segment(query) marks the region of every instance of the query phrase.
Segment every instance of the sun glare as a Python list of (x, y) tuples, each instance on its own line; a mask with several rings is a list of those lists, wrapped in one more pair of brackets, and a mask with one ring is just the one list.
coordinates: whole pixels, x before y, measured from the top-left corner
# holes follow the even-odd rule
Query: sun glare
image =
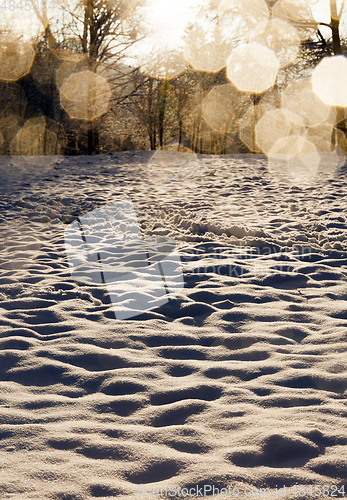
[(152, 52), (159, 49), (173, 50), (183, 46), (183, 38), (186, 28), (194, 23), (195, 19), (194, 7), (200, 3), (196, 0), (177, 0), (173, 2), (170, 0), (148, 0), (142, 10), (144, 26), (149, 34), (143, 42), (137, 46), (137, 51), (144, 52)]

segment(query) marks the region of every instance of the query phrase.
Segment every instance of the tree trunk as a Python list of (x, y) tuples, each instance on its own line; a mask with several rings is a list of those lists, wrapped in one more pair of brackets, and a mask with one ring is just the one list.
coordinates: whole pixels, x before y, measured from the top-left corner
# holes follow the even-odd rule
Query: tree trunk
[(221, 154), (226, 154), (227, 146), (227, 135), (225, 135), (223, 141), (223, 153)]
[(155, 150), (156, 148), (156, 132), (155, 127), (151, 127), (150, 130), (149, 136), (150, 140), (150, 144), (151, 150)]
[[(336, 0), (330, 0), (330, 9), (331, 21), (330, 26), (332, 31), (333, 47), (334, 56), (341, 55), (341, 44), (339, 31), (340, 17), (337, 10)], [(336, 128), (344, 133), (346, 132), (345, 114), (343, 108), (337, 107), (336, 110)], [(335, 148), (337, 138), (335, 133), (333, 130), (332, 138), (332, 142)]]
[(160, 147), (163, 147), (164, 126), (165, 108), (165, 101), (164, 104), (159, 106), (158, 122), (159, 142)]
[(341, 44), (339, 31), (340, 17), (337, 11), (337, 9), (336, 0), (330, 0), (330, 6), (331, 22), (330, 24), (332, 32), (333, 43), (333, 47), (334, 55), (341, 55)]
[(183, 123), (181, 115), (181, 105), (179, 99), (178, 101), (178, 105), (177, 116), (179, 128), (178, 146), (178, 150), (180, 150), (181, 143), (182, 141)]
[(149, 80), (149, 87), (147, 97), (147, 106), (146, 113), (147, 117), (148, 129), (151, 150), (156, 150), (156, 130), (157, 120), (155, 112), (154, 99), (153, 79), (151, 77)]
[(95, 126), (94, 122), (89, 123), (88, 132), (88, 155), (90, 155), (98, 151), (99, 143), (99, 135), (98, 131), (97, 126)]
[(158, 88), (158, 123), (159, 143), (160, 147), (163, 147), (164, 139), (164, 124), (166, 108), (167, 90), (167, 81), (164, 81)]
[(183, 124), (181, 119), (179, 119), (179, 139), (178, 143), (179, 147), (180, 148), (182, 141)]
[[(96, 40), (96, 32), (94, 20), (94, 15), (93, 0), (87, 0), (85, 4), (84, 19), (84, 27), (82, 44), (83, 48), (83, 51), (89, 55), (89, 68), (92, 72), (94, 68), (94, 61), (97, 57)], [(87, 150), (89, 155), (90, 155), (98, 151), (99, 137), (97, 127), (94, 122), (94, 120), (91, 120), (88, 125), (88, 133), (87, 131), (88, 143)], [(92, 96), (88, 97), (88, 107)], [(88, 34), (89, 36), (89, 44), (88, 41)]]

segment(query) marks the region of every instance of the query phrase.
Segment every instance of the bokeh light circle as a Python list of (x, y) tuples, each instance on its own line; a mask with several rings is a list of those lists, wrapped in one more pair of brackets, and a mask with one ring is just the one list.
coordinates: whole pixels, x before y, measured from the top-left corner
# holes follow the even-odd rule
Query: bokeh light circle
[(274, 51), (259, 43), (255, 42), (240, 44), (232, 53), (227, 62), (227, 75), (229, 80), (241, 91), (253, 93), (261, 93), (270, 88), (275, 84), (279, 67), (279, 62)]
[(242, 115), (251, 104), (251, 101), (249, 96), (239, 91), (231, 84), (224, 84), (213, 88), (208, 94), (203, 102), (202, 111), (203, 117), (208, 124), (215, 130), (221, 133), (230, 133), (237, 127), (236, 122), (237, 118), (242, 116)]
[(270, 12), (264, 0), (221, 0), (212, 2), (215, 15), (215, 19), (218, 19), (218, 24), (223, 28), (226, 33), (231, 33), (239, 40), (244, 41), (248, 36), (257, 26), (262, 21), (269, 19)]
[(188, 62), (197, 70), (209, 72), (217, 72), (225, 66), (228, 58), (234, 47), (232, 41), (226, 40), (223, 36), (223, 31), (221, 27), (216, 25), (211, 33), (199, 26), (194, 27), (189, 33), (185, 41), (184, 55)]
[(312, 75), (312, 80), (313, 90), (324, 103), (331, 106), (336, 106), (347, 107), (347, 57), (340, 55), (323, 59), (315, 68)]
[(257, 153), (263, 153), (263, 151), (256, 141), (255, 126), (266, 113), (274, 108), (268, 104), (261, 105), (253, 105), (248, 108), (247, 112), (243, 115), (239, 121), (239, 136), (242, 141), (252, 152)]
[(27, 121), (24, 125), (17, 133), (10, 144), (10, 152), (12, 165), (16, 166), (23, 175), (28, 174), (28, 181), (32, 180), (37, 175), (43, 175), (53, 168), (63, 153), (66, 145), (66, 138), (63, 127), (55, 122), (44, 117), (38, 117)]
[(310, 6), (310, 2), (307, 0), (278, 0), (272, 8), (272, 18), (279, 18), (293, 25), (297, 30), (300, 40), (303, 41), (310, 39), (316, 34), (318, 28), (318, 24), (314, 17)]
[(13, 36), (14, 35), (0, 34), (0, 80), (10, 81), (9, 82), (17, 80), (29, 72), (34, 58), (34, 51), (32, 45), (28, 42), (23, 41)]
[(306, 130), (303, 120), (297, 115), (285, 109), (274, 109), (269, 111), (260, 119), (255, 128), (255, 134), (256, 142), (260, 147), (264, 153), (269, 154), (272, 149), (279, 140), (291, 136), (305, 136)]
[(77, 59), (72, 59), (68, 58), (63, 61), (60, 65), (56, 72), (56, 83), (59, 89), (60, 89), (72, 74), (84, 71), (88, 71), (88, 61), (85, 56), (83, 58)]
[(270, 172), (276, 175), (282, 181), (302, 186), (312, 183), (316, 175), (320, 161), (320, 157), (314, 144), (302, 136), (294, 135), (281, 138), (270, 151), (268, 157), (268, 164)]
[(262, 21), (249, 36), (249, 41), (261, 43), (274, 51), (279, 62), (279, 67), (283, 68), (294, 62), (298, 55), (300, 44), (300, 39), (296, 29), (288, 23), (279, 19), (271, 19)]
[(303, 120), (306, 126), (315, 126), (325, 122), (334, 123), (336, 114), (334, 109), (329, 105), (325, 104), (313, 90), (312, 82), (312, 78), (301, 78), (290, 83), (282, 93), (282, 106), (287, 109), (300, 116)]
[(347, 141), (344, 133), (329, 123), (326, 122), (309, 128), (308, 127), (306, 136), (308, 140), (314, 144), (321, 158), (321, 168), (327, 173), (332, 173), (340, 166), (344, 163), (347, 151)]
[(107, 80), (103, 77), (91, 71), (83, 71), (73, 74), (65, 81), (60, 90), (60, 97), (61, 105), (72, 118), (83, 120), (91, 121), (104, 114), (107, 110), (109, 102), (111, 98), (111, 90)]

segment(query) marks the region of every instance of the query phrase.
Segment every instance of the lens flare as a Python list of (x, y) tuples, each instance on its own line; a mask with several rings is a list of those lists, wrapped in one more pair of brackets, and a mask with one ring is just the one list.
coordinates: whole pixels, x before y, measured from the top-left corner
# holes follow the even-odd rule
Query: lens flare
[(269, 19), (270, 12), (264, 0), (220, 0), (219, 2), (215, 2), (214, 9), (218, 23), (226, 33), (232, 33), (238, 40), (245, 40), (252, 31), (263, 21)]
[(282, 105), (283, 107), (300, 116), (303, 120), (306, 126), (315, 126), (325, 122), (334, 123), (336, 115), (335, 110), (329, 105), (325, 104), (313, 90), (312, 83), (312, 78), (302, 78), (289, 84), (282, 94)]
[(10, 149), (12, 164), (19, 168), (22, 175), (29, 174), (28, 180), (31, 180), (36, 174), (43, 175), (48, 171), (56, 164), (64, 150), (66, 143), (66, 138), (62, 127), (47, 118), (42, 117), (28, 120), (22, 128), (18, 132), (10, 144)]
[(322, 101), (327, 105), (334, 106), (347, 107), (347, 94), (346, 90), (347, 86), (347, 58), (341, 55), (340, 56), (336, 56), (325, 58), (317, 65), (312, 74), (313, 90)]
[(289, 24), (279, 19), (272, 19), (261, 21), (249, 37), (249, 41), (261, 43), (274, 51), (279, 62), (279, 67), (283, 68), (294, 62), (298, 54), (300, 45), (300, 39), (296, 29)]
[(271, 150), (268, 156), (268, 164), (270, 172), (274, 173), (279, 179), (285, 182), (303, 186), (311, 183), (316, 175), (320, 161), (320, 157), (314, 144), (303, 137), (294, 135), (289, 137), (284, 137), (279, 140)]
[(20, 40), (11, 35), (1, 34), (0, 37), (0, 80), (10, 81), (9, 82), (17, 80), (29, 72), (34, 58), (34, 51), (31, 44)]
[(21, 269), (30, 268), (32, 262), (38, 255), (43, 242), (40, 236), (41, 225), (27, 220), (20, 220), (1, 221), (0, 226), (0, 269), (15, 271)]
[(107, 110), (109, 102), (111, 98), (111, 90), (107, 81), (105, 78), (91, 71), (82, 71), (71, 75), (64, 83), (60, 90), (60, 97), (61, 105), (72, 118), (83, 120), (91, 121), (104, 114)]
[(211, 33), (199, 26), (197, 26), (190, 31), (186, 39), (184, 54), (189, 63), (197, 70), (209, 72), (217, 72), (226, 66), (226, 62), (233, 49), (234, 45), (230, 40), (226, 40), (223, 36), (223, 32), (220, 26), (216, 25)]
[(272, 9), (272, 18), (279, 18), (295, 26), (301, 41), (307, 40), (313, 37), (316, 33), (318, 28), (318, 24), (313, 15), (311, 10), (310, 3), (313, 3), (306, 0), (278, 0)]
[(255, 128), (255, 132), (256, 142), (265, 153), (269, 154), (272, 149), (280, 139), (291, 136), (304, 136), (306, 132), (305, 126), (301, 118), (288, 110), (282, 109), (275, 109), (269, 111), (260, 119)]
[(231, 84), (225, 84), (213, 88), (209, 93), (203, 103), (202, 110), (205, 121), (215, 130), (221, 133), (230, 133), (236, 126), (236, 121), (246, 110), (251, 105), (251, 101), (249, 96), (240, 92)]
[(275, 84), (276, 79), (279, 68), (279, 62), (273, 50), (257, 42), (250, 42), (252, 43), (241, 44), (236, 48), (228, 59), (227, 64), (227, 75), (229, 80), (241, 91), (253, 93), (261, 93), (270, 88)]
[(276, 109), (269, 105), (258, 105), (256, 106), (252, 105), (242, 117), (239, 122), (239, 136), (242, 141), (252, 152), (257, 153), (262, 153), (262, 150), (256, 141), (255, 126), (266, 113), (271, 110)]

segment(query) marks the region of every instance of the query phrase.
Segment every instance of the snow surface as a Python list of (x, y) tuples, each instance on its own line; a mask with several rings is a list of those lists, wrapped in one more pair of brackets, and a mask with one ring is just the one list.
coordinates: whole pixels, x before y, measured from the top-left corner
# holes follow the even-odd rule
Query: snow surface
[[(44, 167), (10, 168), (5, 158), (0, 165), (0, 249), (0, 377), (1, 498), (20, 500), (52, 499), (67, 500), (158, 498), (170, 485), (176, 488), (206, 487), (209, 498), (218, 498), (208, 488), (239, 488), (239, 495), (224, 498), (260, 498), (255, 492), (248, 496), (245, 488), (269, 488), (261, 498), (279, 498), (276, 488), (286, 487), (285, 498), (298, 498), (292, 486), (305, 484), (305, 498), (313, 498), (308, 489), (310, 485), (328, 485), (329, 496), (341, 496), (347, 473), (347, 348), (347, 295), (346, 170), (342, 167), (334, 173), (320, 171), (314, 184), (305, 188), (283, 184), (269, 173), (264, 155), (198, 156), (195, 167), (172, 165), (154, 175), (148, 164), (152, 152), (130, 152), (88, 157), (65, 157)], [(124, 321), (116, 319), (105, 287), (75, 282), (70, 275), (64, 244), (64, 231), (76, 218), (97, 208), (126, 198), (132, 200), (144, 235), (162, 235), (177, 240), (186, 284), (180, 296), (161, 307)]]

